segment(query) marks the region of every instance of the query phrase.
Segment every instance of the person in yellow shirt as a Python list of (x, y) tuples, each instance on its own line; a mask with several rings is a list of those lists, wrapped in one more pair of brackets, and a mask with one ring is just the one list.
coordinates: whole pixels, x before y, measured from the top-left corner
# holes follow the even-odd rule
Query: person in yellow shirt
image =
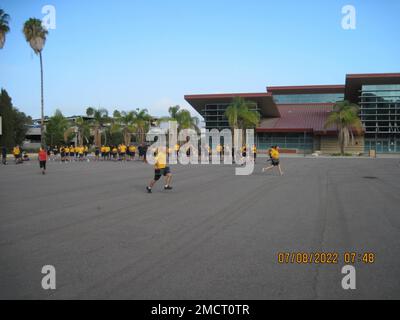
[(109, 146), (105, 146), (105, 156), (106, 160), (110, 160), (111, 154), (110, 155), (111, 151), (111, 147)]
[(19, 146), (20, 145), (18, 145), (14, 147), (12, 152), (14, 156), (15, 160), (16, 165), (17, 164), (22, 163), (21, 150)]
[(283, 175), (283, 172), (280, 165), (280, 162), (279, 157), (280, 159), (279, 147), (277, 146), (273, 146), (272, 148), (271, 146), (270, 152), (269, 150), (271, 161), (271, 165), (268, 167), (262, 169), (262, 172), (264, 172), (271, 169), (275, 167), (277, 167), (281, 176)]
[(175, 144), (174, 149), (176, 153), (176, 157), (178, 158), (180, 147), (180, 145), (179, 144)]
[(221, 161), (222, 155), (222, 147), (219, 143), (216, 147), (217, 156), (218, 154), (220, 158)]
[(163, 176), (165, 177), (165, 184), (164, 189), (167, 190), (171, 190), (172, 188), (171, 184), (172, 174), (171, 174), (169, 166), (167, 164), (167, 152), (166, 147), (160, 147), (157, 151), (157, 156), (156, 154), (154, 168), (155, 169), (154, 178), (146, 188), (146, 189), (148, 193), (152, 193), (152, 189), (156, 182)]
[(73, 161), (75, 156), (75, 149), (73, 145), (72, 144), (69, 148), (69, 153), (71, 161)]
[(118, 150), (118, 149), (115, 145), (111, 150), (113, 160), (115, 161), (117, 160)]
[(76, 149), (76, 151), (79, 156), (79, 161), (83, 161), (84, 153), (84, 147), (82, 146), (78, 146)]
[(254, 157), (254, 162), (256, 162), (257, 153), (257, 149), (256, 145), (253, 145), (252, 149), (253, 159)]
[(70, 149), (67, 145), (64, 150), (65, 150), (65, 156), (66, 154), (65, 159), (66, 161), (70, 161)]
[(131, 160), (135, 160), (136, 150), (136, 146), (134, 145), (130, 145), (129, 148), (129, 155)]
[(88, 157), (88, 153), (89, 149), (87, 145), (86, 145), (82, 148), (84, 148), (84, 155), (86, 159)]
[(127, 148), (125, 144), (122, 144), (119, 146), (119, 150), (120, 158), (123, 162), (124, 161), (126, 160), (126, 156)]
[(106, 155), (106, 149), (104, 145), (102, 145), (100, 149), (102, 159), (104, 162)]

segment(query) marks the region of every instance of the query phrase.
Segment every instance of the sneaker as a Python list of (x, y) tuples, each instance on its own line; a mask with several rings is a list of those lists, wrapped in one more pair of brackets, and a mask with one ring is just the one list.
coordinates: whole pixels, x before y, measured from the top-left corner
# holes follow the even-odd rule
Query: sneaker
[(173, 188), (172, 187), (168, 185), (169, 186), (164, 186), (164, 189), (167, 190), (172, 190)]
[(148, 193), (152, 193), (152, 189), (151, 188), (147, 186), (146, 189)]

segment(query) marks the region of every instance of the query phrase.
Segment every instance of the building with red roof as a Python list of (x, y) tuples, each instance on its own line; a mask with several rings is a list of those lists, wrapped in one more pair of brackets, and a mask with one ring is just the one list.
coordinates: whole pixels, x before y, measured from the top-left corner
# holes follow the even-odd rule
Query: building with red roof
[(260, 112), (261, 120), (256, 129), (256, 144), (260, 150), (267, 149), (272, 145), (278, 145), (287, 152), (308, 153), (318, 151), (325, 153), (335, 153), (339, 151), (336, 127), (325, 128), (325, 123), (336, 102), (346, 100), (360, 105), (360, 118), (363, 124), (364, 130), (362, 134), (355, 137), (354, 143), (345, 148), (347, 152), (356, 153), (366, 153), (370, 150), (374, 150), (379, 153), (400, 153), (400, 73), (390, 73), (386, 74), (351, 74), (346, 76), (345, 85), (278, 86), (268, 86), (266, 92), (260, 93), (202, 94), (186, 95), (185, 99), (205, 119), (206, 129), (221, 129), (229, 128), (229, 124), (224, 112), (235, 97), (241, 97), (254, 103), (254, 111)]

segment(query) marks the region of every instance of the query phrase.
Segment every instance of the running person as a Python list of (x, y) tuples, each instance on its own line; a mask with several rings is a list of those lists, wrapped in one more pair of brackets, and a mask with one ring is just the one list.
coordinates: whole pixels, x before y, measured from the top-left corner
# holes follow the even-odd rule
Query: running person
[(45, 149), (44, 151), (44, 148), (40, 148), (38, 155), (39, 165), (40, 165), (40, 169), (42, 169), (42, 174), (44, 175), (46, 172), (46, 164), (48, 157), (48, 155)]
[(160, 147), (155, 158), (155, 163), (154, 167), (155, 169), (154, 178), (146, 188), (146, 189), (148, 193), (152, 193), (152, 189), (155, 184), (161, 177), (163, 175), (165, 178), (166, 183), (164, 187), (165, 190), (171, 190), (172, 188), (170, 185), (172, 177), (169, 166), (167, 166), (167, 158), (166, 151), (165, 147)]
[(278, 167), (279, 172), (281, 176), (283, 175), (283, 171), (281, 169), (279, 158), (280, 157), (279, 148), (278, 146), (274, 146), (270, 149), (271, 165), (272, 166), (267, 167), (262, 169), (262, 172), (264, 172), (271, 169), (275, 167)]

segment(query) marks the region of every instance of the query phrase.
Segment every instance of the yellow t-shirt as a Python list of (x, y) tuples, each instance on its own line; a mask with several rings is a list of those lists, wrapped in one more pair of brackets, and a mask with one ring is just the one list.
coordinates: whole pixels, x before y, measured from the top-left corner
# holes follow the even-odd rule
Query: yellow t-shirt
[(84, 148), (84, 152), (88, 152), (88, 146), (85, 146)]
[(69, 147), (70, 153), (74, 153), (75, 152), (75, 148), (74, 147), (70, 147), (70, 149)]
[(166, 162), (167, 162), (166, 158), (166, 154), (163, 152), (158, 152), (157, 156), (155, 158), (155, 169), (162, 169), (166, 167)]
[(279, 151), (273, 148), (270, 153), (272, 158), (275, 159), (279, 159)]
[(120, 152), (122, 153), (126, 153), (127, 147), (125, 145), (121, 145), (120, 148)]
[(19, 155), (20, 153), (20, 149), (18, 147), (14, 147), (13, 150), (13, 154), (15, 155)]
[(65, 149), (66, 154), (67, 153), (71, 152), (70, 151), (70, 150), (67, 146)]
[(130, 152), (136, 152), (136, 147), (134, 146), (130, 146), (129, 149)]
[(257, 149), (254, 145), (252, 148), (252, 152), (255, 153), (257, 153)]
[(111, 148), (109, 147), (105, 147), (105, 152), (107, 153), (111, 151)]
[(83, 154), (84, 152), (84, 147), (80, 147), (78, 150), (79, 154)]

